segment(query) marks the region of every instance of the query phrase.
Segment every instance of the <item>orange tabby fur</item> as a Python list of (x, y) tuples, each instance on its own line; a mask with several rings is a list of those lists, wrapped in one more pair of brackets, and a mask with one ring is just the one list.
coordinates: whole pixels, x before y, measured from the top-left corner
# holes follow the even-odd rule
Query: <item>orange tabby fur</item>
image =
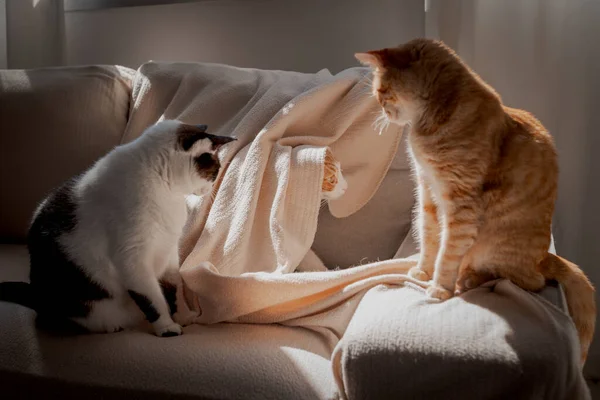
[(331, 151), (332, 150), (327, 149), (326, 152), (324, 166), (324, 176), (322, 186), (322, 191), (327, 192), (332, 192), (338, 183), (337, 168), (336, 161)]
[(416, 39), (398, 47), (357, 54), (357, 59), (374, 68), (373, 90), (390, 122), (411, 125), (408, 141), (418, 185), (419, 214), (417, 223), (421, 252), (420, 264), (409, 272), (411, 276), (425, 281), (433, 278), (427, 294), (438, 299), (450, 298), (456, 289), (460, 292), (477, 286), (493, 278), (507, 278), (525, 290), (538, 291), (544, 287), (546, 279), (555, 279), (563, 285), (571, 315), (578, 331), (581, 347), (581, 359), (584, 364), (594, 331), (596, 311), (594, 288), (578, 266), (548, 253), (551, 237), (551, 225), (557, 189), (558, 165), (553, 139), (539, 121), (528, 112), (504, 106), (498, 94), (463, 63), (453, 51), (440, 42), (427, 39)]

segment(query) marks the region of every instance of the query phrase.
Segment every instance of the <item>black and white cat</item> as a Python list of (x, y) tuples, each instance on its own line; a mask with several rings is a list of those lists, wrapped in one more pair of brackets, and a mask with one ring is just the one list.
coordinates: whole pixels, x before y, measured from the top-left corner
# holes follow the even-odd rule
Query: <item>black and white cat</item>
[(152, 325), (156, 336), (180, 336), (183, 326), (193, 322), (197, 315), (188, 308), (183, 296), (183, 283), (179, 274), (178, 242), (187, 216), (185, 196), (189, 194), (204, 195), (210, 192), (221, 166), (215, 152), (223, 145), (236, 139), (206, 133), (206, 125), (189, 125), (173, 120), (164, 120), (150, 127), (135, 141), (115, 148), (81, 176), (73, 178), (55, 190), (43, 201), (35, 212), (28, 236), (28, 246), (31, 264), (30, 284), (13, 282), (0, 284), (0, 291), (18, 293), (25, 303), (47, 318), (67, 319), (92, 332), (112, 332), (136, 325), (145, 317)]

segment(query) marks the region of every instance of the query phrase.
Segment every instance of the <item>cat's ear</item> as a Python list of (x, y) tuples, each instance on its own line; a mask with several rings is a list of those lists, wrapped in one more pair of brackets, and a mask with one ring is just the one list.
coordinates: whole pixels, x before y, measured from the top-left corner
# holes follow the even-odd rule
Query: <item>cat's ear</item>
[(226, 144), (231, 142), (237, 140), (236, 138), (232, 137), (223, 136), (209, 135), (209, 139), (211, 140), (212, 146), (212, 151), (216, 151), (221, 147)]
[(197, 141), (202, 139), (206, 139), (210, 135), (206, 133), (207, 125), (197, 125), (181, 124), (178, 129), (176, 133), (177, 140), (176, 141), (176, 146), (177, 150), (189, 151), (194, 145)]
[(369, 66), (373, 68), (379, 69), (383, 69), (387, 65), (389, 57), (389, 52), (386, 48), (381, 50), (370, 51), (363, 53), (356, 53), (355, 58), (364, 65)]

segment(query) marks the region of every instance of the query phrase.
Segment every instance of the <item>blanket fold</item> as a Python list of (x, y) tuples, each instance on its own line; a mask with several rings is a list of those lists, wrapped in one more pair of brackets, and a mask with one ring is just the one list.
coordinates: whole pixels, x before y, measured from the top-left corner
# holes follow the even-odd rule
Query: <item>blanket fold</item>
[(337, 324), (327, 326), (327, 321), (319, 315), (339, 306), (350, 308), (346, 303), (359, 293), (380, 284), (396, 285), (408, 282), (418, 286), (424, 287), (423, 283), (407, 276), (408, 269), (416, 264), (416, 260), (389, 260), (344, 270), (285, 274), (259, 272), (245, 273), (239, 276), (227, 276), (220, 274), (217, 268), (206, 262), (181, 272), (187, 284), (195, 293), (203, 312), (198, 321), (202, 323), (234, 322), (249, 323), (275, 323), (297, 325), (296, 320), (301, 318), (314, 317), (311, 325), (331, 328), (342, 335), (345, 327)]

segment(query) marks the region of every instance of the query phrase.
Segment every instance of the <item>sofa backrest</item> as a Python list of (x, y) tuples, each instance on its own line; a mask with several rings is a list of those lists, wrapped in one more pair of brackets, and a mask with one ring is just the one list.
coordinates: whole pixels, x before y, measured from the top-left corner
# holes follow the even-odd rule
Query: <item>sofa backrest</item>
[[(129, 110), (136, 73), (129, 69), (111, 66), (85, 66), (29, 70), (12, 70), (0, 71), (0, 243), (23, 242), (34, 210), (49, 191), (70, 177), (82, 172), (119, 143), (134, 139), (123, 137), (128, 120)], [(375, 195), (363, 209), (347, 218), (337, 219), (330, 214), (328, 207), (322, 208), (313, 249), (329, 267), (345, 267), (374, 260), (392, 258), (409, 233), (414, 196), (404, 142), (398, 151), (390, 170)]]
[(32, 214), (38, 204), (50, 190), (72, 176), (84, 171), (96, 160), (120, 142), (127, 122), (131, 89), (131, 79), (135, 71), (126, 68), (110, 66), (84, 66), (80, 67), (53, 68), (30, 70), (0, 70), (0, 243), (24, 241)]

